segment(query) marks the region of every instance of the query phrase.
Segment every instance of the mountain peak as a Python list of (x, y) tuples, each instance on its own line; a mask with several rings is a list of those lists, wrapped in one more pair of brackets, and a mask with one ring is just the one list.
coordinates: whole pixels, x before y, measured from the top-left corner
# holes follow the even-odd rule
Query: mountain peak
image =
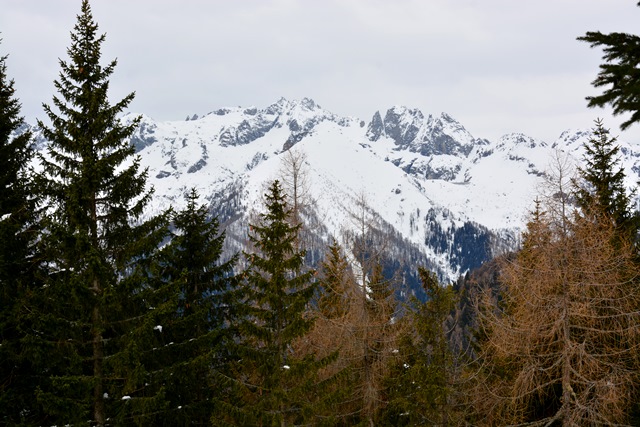
[(502, 136), (498, 142), (497, 147), (507, 147), (511, 148), (518, 147), (534, 148), (539, 146), (542, 147), (546, 147), (547, 143), (543, 141), (533, 138), (521, 133), (516, 132), (514, 133), (510, 133)]
[(281, 114), (296, 110), (298, 109), (303, 111), (310, 112), (317, 111), (322, 109), (313, 99), (305, 97), (300, 100), (289, 100), (283, 97), (281, 97), (274, 103), (268, 106), (264, 111), (268, 114)]
[(322, 109), (321, 108), (318, 104), (316, 104), (314, 100), (309, 98), (304, 97), (299, 103), (299, 104), (303, 109), (311, 111), (318, 109)]
[(592, 129), (573, 129), (571, 130), (567, 130), (562, 133), (553, 145), (554, 148), (560, 145), (570, 149), (575, 149), (583, 145), (592, 137)]
[(419, 153), (424, 156), (447, 154), (452, 154), (456, 155), (462, 153), (465, 157), (470, 152), (475, 140), (463, 126), (449, 115), (444, 113), (435, 119), (431, 114), (426, 117), (418, 108), (413, 109), (403, 106), (394, 106), (388, 109), (383, 119), (379, 111), (375, 113), (369, 125), (366, 135), (370, 141), (376, 141), (384, 136), (393, 140), (397, 150), (406, 150)]
[(391, 108), (387, 110), (387, 116), (395, 116), (402, 119), (406, 120), (410, 120), (414, 119), (423, 120), (424, 116), (421, 110), (417, 108), (411, 108), (401, 105), (396, 105), (391, 107)]
[(447, 113), (445, 112), (441, 112), (441, 116), (440, 114), (441, 119), (447, 122), (452, 122), (459, 123), (454, 118)]
[(379, 111), (376, 111), (373, 116), (372, 119), (367, 128), (366, 134), (367, 138), (371, 141), (377, 141), (380, 137), (384, 135), (384, 124), (383, 120)]

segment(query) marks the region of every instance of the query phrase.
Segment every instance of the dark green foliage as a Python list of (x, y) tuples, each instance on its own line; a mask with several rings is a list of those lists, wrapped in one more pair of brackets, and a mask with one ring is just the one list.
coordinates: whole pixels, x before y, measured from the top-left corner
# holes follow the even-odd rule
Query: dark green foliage
[(392, 425), (454, 425), (456, 416), (453, 401), (454, 358), (450, 348), (447, 322), (454, 309), (458, 299), (453, 287), (440, 285), (435, 274), (419, 267), (419, 273), (427, 298), (426, 302), (421, 302), (415, 298), (412, 299), (407, 315), (404, 320), (407, 324), (398, 346), (399, 357), (389, 377), (390, 387), (390, 403), (385, 412), (386, 421)]
[(604, 213), (614, 221), (614, 225), (627, 236), (634, 236), (638, 227), (637, 215), (632, 211), (631, 204), (624, 181), (625, 176), (624, 171), (620, 163), (619, 152), (620, 148), (616, 143), (617, 139), (609, 135), (609, 130), (605, 128), (602, 121), (597, 119), (593, 131), (593, 135), (588, 142), (584, 144), (585, 153), (583, 166), (579, 170), (582, 181), (577, 183), (576, 197), (578, 205), (584, 212)]
[(131, 273), (145, 264), (145, 259), (154, 251), (164, 234), (162, 216), (142, 223), (142, 214), (151, 197), (151, 192), (145, 190), (146, 172), (141, 170), (128, 139), (139, 122), (124, 126), (118, 118), (134, 97), (132, 93), (112, 106), (108, 99), (109, 79), (116, 64), (115, 60), (104, 67), (100, 65), (101, 46), (106, 37), (97, 35), (98, 26), (93, 19), (89, 3), (85, 0), (71, 36), (71, 45), (68, 49), (69, 61), (60, 60), (61, 71), (55, 85), (59, 95), (52, 98), (57, 112), (47, 105), (43, 106), (51, 122), (51, 127), (39, 122), (45, 138), (50, 142), (46, 155), (41, 156), (43, 171), (38, 183), (48, 205), (45, 221), (46, 232), (42, 237), (48, 269), (44, 286), (35, 294), (32, 320), (36, 322), (29, 342), (35, 358), (46, 355), (47, 378), (36, 395), (38, 401), (51, 416), (51, 423), (64, 424), (92, 420), (97, 425), (103, 425), (122, 403), (121, 397), (125, 379), (112, 375), (122, 358), (115, 357), (126, 345), (129, 329), (147, 313), (140, 298), (144, 283), (130, 280)]
[(255, 253), (245, 254), (250, 264), (245, 272), (248, 316), (240, 323), (241, 343), (239, 350), (240, 359), (234, 374), (234, 393), (216, 416), (218, 423), (228, 422), (237, 425), (287, 425), (313, 421), (314, 405), (322, 395), (317, 388), (318, 370), (329, 363), (329, 359), (316, 359), (312, 353), (302, 356), (295, 352), (295, 343), (307, 334), (313, 325), (314, 319), (308, 315), (308, 306), (316, 289), (313, 279), (314, 271), (303, 271), (304, 252), (296, 249), (297, 234), (300, 226), (289, 224), (290, 212), (279, 182), (275, 181), (270, 187), (266, 196), (266, 212), (260, 215), (260, 222), (251, 226), (250, 240), (255, 246)]
[(636, 35), (616, 32), (607, 34), (599, 32), (588, 32), (577, 40), (588, 42), (593, 47), (602, 46), (604, 51), (603, 62), (600, 66), (600, 72), (592, 83), (596, 88), (601, 87), (606, 88), (601, 95), (587, 97), (589, 107), (603, 107), (607, 105), (612, 106), (615, 115), (630, 113), (631, 117), (621, 124), (622, 131), (640, 120), (640, 37)]
[(499, 284), (500, 266), (504, 261), (503, 259), (511, 255), (503, 255), (483, 264), (480, 268), (468, 272), (464, 277), (460, 277), (453, 285), (454, 292), (460, 296), (449, 326), (452, 330), (451, 335), (451, 344), (454, 354), (473, 358), (476, 353), (474, 347), (481, 338), (482, 333), (478, 327), (478, 315), (475, 304), (483, 294), (493, 296), (496, 301), (499, 297)]
[(388, 373), (388, 366), (393, 364), (389, 361), (394, 358), (396, 340), (397, 324), (393, 321), (396, 314), (396, 303), (390, 280), (386, 279), (382, 273), (382, 264), (369, 259), (368, 264), (370, 269), (364, 279), (358, 297), (361, 302), (360, 322), (355, 324), (355, 330), (354, 339), (361, 352), (350, 367), (356, 374), (355, 378), (358, 384), (360, 399), (360, 425), (378, 425), (381, 421), (381, 417), (388, 401), (388, 385), (386, 381)]
[(479, 224), (472, 222), (466, 222), (460, 227), (452, 221), (448, 227), (444, 227), (437, 218), (441, 213), (434, 209), (429, 209), (425, 216), (425, 221), (428, 230), (424, 240), (425, 245), (433, 248), (437, 253), (449, 255), (451, 265), (457, 265), (463, 271), (476, 269), (486, 262), (492, 259), (494, 255), (492, 252), (492, 243), (495, 239), (491, 232), (485, 227)]
[(32, 157), (31, 134), (26, 128), (23, 119), (20, 115), (20, 104), (15, 96), (14, 83), (7, 75), (6, 56), (1, 56), (0, 61), (0, 409), (0, 424), (35, 424), (42, 421), (37, 406), (33, 402), (33, 394), (38, 381), (34, 374), (38, 368), (30, 363), (22, 348), (22, 342), (26, 336), (25, 331), (28, 327), (23, 309), (29, 294), (35, 285), (38, 262), (36, 256), (35, 242), (37, 237), (36, 201), (33, 192), (28, 164)]
[(236, 291), (232, 270), (236, 261), (236, 257), (223, 263), (220, 259), (225, 235), (219, 233), (217, 219), (209, 219), (206, 207), (197, 205), (199, 196), (194, 188), (188, 195), (186, 208), (173, 216), (174, 231), (171, 242), (163, 249), (155, 266), (157, 283), (154, 290), (146, 293), (146, 301), (153, 309), (145, 322), (135, 331), (137, 344), (145, 349), (136, 356), (141, 360), (139, 381), (132, 382), (129, 402), (125, 412), (140, 425), (169, 426), (192, 425), (209, 425), (215, 401), (222, 388), (217, 374), (225, 373), (233, 338), (230, 322), (234, 315)]

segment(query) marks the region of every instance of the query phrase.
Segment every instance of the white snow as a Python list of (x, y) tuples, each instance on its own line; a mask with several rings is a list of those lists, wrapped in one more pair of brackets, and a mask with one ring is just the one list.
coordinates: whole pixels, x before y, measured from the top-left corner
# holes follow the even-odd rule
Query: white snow
[[(522, 229), (542, 181), (542, 176), (556, 149), (563, 149), (579, 160), (582, 144), (590, 133), (579, 131), (566, 132), (552, 145), (517, 134), (506, 135), (497, 142), (479, 141), (467, 132), (462, 125), (444, 113), (435, 117), (402, 107), (395, 107), (395, 114), (419, 127), (418, 138), (436, 131), (452, 137), (461, 144), (474, 147), (468, 155), (456, 154), (425, 156), (409, 149), (400, 150), (389, 137), (383, 136), (375, 142), (366, 137), (367, 128), (354, 118), (340, 118), (304, 100), (299, 102), (281, 99), (271, 107), (249, 114), (241, 107), (225, 109), (225, 114), (209, 114), (196, 120), (157, 123), (145, 117), (146, 126), (155, 127), (153, 135), (158, 141), (141, 151), (143, 166), (149, 167), (150, 182), (157, 192), (150, 210), (156, 212), (169, 206), (180, 209), (185, 203), (183, 195), (194, 186), (205, 199), (222, 192), (234, 182), (243, 184), (242, 204), (247, 211), (260, 208), (266, 184), (279, 176), (283, 146), (292, 133), (293, 120), (301, 128), (312, 121), (314, 125), (293, 148), (306, 154), (312, 194), (317, 201), (321, 219), (331, 234), (337, 237), (342, 229), (354, 227), (349, 213), (355, 210), (356, 202), (362, 199), (401, 234), (424, 250), (432, 259), (438, 257), (424, 246), (426, 225), (423, 215), (431, 208), (448, 214), (440, 219), (443, 228), (472, 221), (497, 231)], [(225, 131), (239, 132), (243, 122), (254, 126), (271, 122), (279, 124), (259, 138), (245, 145), (225, 146), (220, 141)], [(451, 172), (448, 179), (430, 179), (405, 172), (400, 168), (412, 164)], [(629, 147), (631, 154), (625, 164), (628, 170), (639, 162), (637, 151)], [(193, 172), (193, 165), (206, 162), (199, 170)], [(631, 184), (637, 179), (632, 172), (628, 172)]]
[[(310, 100), (292, 101), (281, 99), (267, 108), (224, 108), (193, 120), (160, 122), (144, 116), (142, 122), (143, 136), (156, 138), (154, 142), (140, 151), (142, 168), (148, 167), (148, 184), (156, 189), (148, 214), (154, 214), (171, 206), (180, 210), (185, 204), (184, 195), (194, 186), (204, 201), (228, 195), (228, 187), (240, 188), (239, 205), (245, 218), (254, 210), (260, 210), (266, 184), (279, 177), (284, 144), (295, 134), (300, 138), (293, 150), (305, 152), (312, 196), (316, 199), (319, 216), (331, 235), (339, 237), (342, 231), (355, 226), (351, 213), (357, 209), (357, 202), (364, 200), (373, 211), (431, 258), (447, 268), (446, 254), (437, 254), (424, 244), (428, 225), (424, 217), (432, 208), (439, 225), (445, 230), (471, 220), (497, 232), (517, 234), (523, 228), (555, 150), (563, 150), (579, 161), (582, 155), (582, 144), (589, 136), (589, 131), (573, 130), (565, 132), (551, 144), (518, 134), (508, 134), (496, 141), (476, 139), (459, 123), (445, 113), (435, 117), (403, 107), (393, 107), (401, 123), (414, 125), (418, 130), (414, 142), (401, 150), (389, 136), (382, 135), (376, 142), (367, 138), (367, 124), (355, 118), (339, 117), (317, 106)], [(424, 156), (420, 152), (421, 140), (433, 134), (449, 136), (471, 152)], [(635, 185), (640, 169), (640, 151), (637, 147), (618, 141), (625, 151), (623, 162), (630, 187)], [(413, 170), (446, 171), (447, 179), (429, 179), (419, 173), (407, 173), (401, 168), (413, 165)], [(243, 145), (229, 145), (229, 140), (248, 132), (265, 133), (256, 139)], [(452, 279), (460, 272), (449, 270)], [(136, 115), (126, 115), (123, 120), (130, 120)], [(155, 329), (162, 331), (160, 324)]]

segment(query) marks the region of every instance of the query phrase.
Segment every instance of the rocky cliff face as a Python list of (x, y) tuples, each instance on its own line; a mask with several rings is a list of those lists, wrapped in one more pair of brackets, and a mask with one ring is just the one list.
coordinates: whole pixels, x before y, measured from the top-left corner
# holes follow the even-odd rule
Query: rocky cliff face
[(403, 107), (393, 107), (386, 112), (383, 120), (379, 112), (375, 113), (367, 129), (367, 137), (372, 141), (377, 141), (383, 136), (390, 138), (394, 141), (398, 151), (405, 150), (425, 156), (451, 155), (467, 157), (475, 145), (481, 145), (488, 141), (476, 140), (467, 132), (465, 128), (451, 117), (445, 113), (436, 118), (429, 114), (426, 118), (420, 110)]
[(406, 172), (429, 179), (435, 179), (453, 181), (466, 172), (465, 165), (470, 154), (484, 145), (489, 145), (488, 141), (474, 138), (463, 126), (446, 113), (442, 113), (438, 118), (428, 114), (426, 118), (421, 111), (404, 107), (393, 107), (387, 111), (383, 120), (379, 112), (375, 113), (367, 129), (366, 136), (372, 143), (386, 137), (394, 142), (394, 150), (400, 153), (394, 156), (391, 161)]

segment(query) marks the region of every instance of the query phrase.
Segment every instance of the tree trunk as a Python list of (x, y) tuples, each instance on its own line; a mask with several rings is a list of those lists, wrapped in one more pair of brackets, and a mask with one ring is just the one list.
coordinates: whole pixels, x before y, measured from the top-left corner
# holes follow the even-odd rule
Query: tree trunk
[[(104, 426), (106, 421), (105, 412), (103, 381), (103, 364), (104, 356), (103, 339), (101, 329), (101, 315), (99, 306), (95, 305), (92, 314), (93, 332), (93, 360), (94, 394), (94, 418), (97, 426), (101, 427)], [(97, 280), (94, 281), (94, 290), (99, 288), (99, 284)]]
[(568, 308), (568, 288), (566, 278), (563, 278), (562, 289), (563, 330), (562, 371), (562, 417), (564, 426), (570, 426), (570, 417), (571, 411), (569, 410), (572, 392), (570, 371), (571, 367), (571, 362), (570, 358), (571, 354), (571, 343), (569, 319)]

